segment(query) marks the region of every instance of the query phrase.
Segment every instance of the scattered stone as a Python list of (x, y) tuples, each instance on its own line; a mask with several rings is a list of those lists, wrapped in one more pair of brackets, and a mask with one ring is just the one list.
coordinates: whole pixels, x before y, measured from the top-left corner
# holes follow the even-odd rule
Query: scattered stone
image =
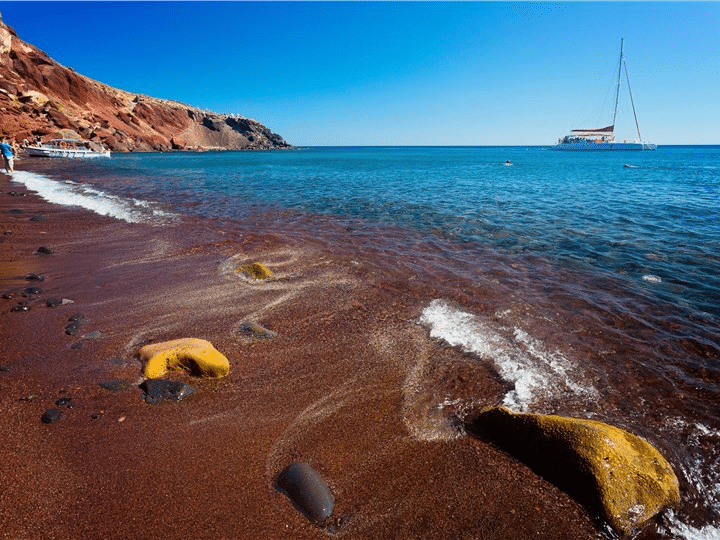
[(146, 403), (151, 404), (155, 404), (164, 400), (168, 400), (181, 401), (193, 392), (194, 388), (181, 382), (164, 379), (149, 379), (140, 384), (140, 388), (144, 391), (143, 398)]
[(102, 333), (99, 331), (95, 331), (84, 334), (81, 339), (88, 340), (94, 340), (102, 338)]
[(6, 365), (0, 365), (0, 372), (8, 372), (12, 370), (12, 369), (10, 366)]
[(32, 394), (26, 394), (28, 395), (24, 395), (19, 398), (19, 401), (23, 401), (30, 402), (34, 401), (34, 400), (36, 396)]
[(69, 347), (73, 350), (79, 350), (82, 346), (83, 345), (82, 342), (75, 342)]
[(47, 299), (46, 303), (47, 307), (52, 308), (60, 306), (62, 304), (62, 300), (55, 298), (49, 298), (51, 299)]
[(33, 215), (29, 220), (29, 221), (34, 222), (46, 222), (47, 220), (48, 219), (44, 216), (38, 215)]
[(274, 273), (268, 268), (264, 265), (255, 261), (254, 263), (246, 265), (241, 266), (236, 270), (240, 273), (250, 278), (253, 278), (259, 280), (266, 280), (274, 278)]
[(36, 254), (43, 255), (49, 255), (54, 254), (54, 250), (50, 248), (44, 246), (40, 246), (36, 252)]
[(38, 282), (42, 282), (45, 280), (45, 276), (40, 274), (32, 273), (30, 273), (25, 276), (25, 280), (30, 281)]
[(553, 483), (603, 519), (621, 536), (626, 537), (649, 522), (653, 517), (664, 509), (678, 506), (680, 502), (679, 483), (671, 466), (653, 446), (637, 436), (599, 421), (538, 414), (516, 414), (502, 407), (486, 409), (469, 421), (466, 427), (469, 433), (488, 440), (527, 465), (537, 473)]
[(99, 419), (100, 418), (100, 414), (98, 413), (93, 413), (92, 415), (91, 413), (91, 418), (95, 420)]
[(286, 494), (296, 508), (300, 511), (312, 522), (318, 525), (323, 525), (333, 512), (334, 506), (334, 498), (327, 485), (319, 474), (308, 463), (294, 462), (281, 472), (276, 481), (276, 488)]
[(8, 293), (3, 293), (0, 297), (3, 299), (14, 299), (15, 297), (15, 293), (7, 292)]
[(12, 312), (22, 312), (29, 311), (31, 307), (24, 302), (20, 302), (14, 306), (9, 310)]
[(57, 406), (65, 406), (70, 409), (75, 407), (72, 401), (72, 397), (66, 396), (64, 397), (58, 398), (55, 402), (56, 407)]
[(147, 378), (151, 379), (159, 377), (169, 370), (184, 370), (195, 376), (211, 378), (218, 378), (228, 376), (230, 367), (228, 359), (213, 347), (209, 341), (192, 338), (185, 338), (176, 340), (147, 345), (141, 348), (139, 353), (140, 359), (143, 364), (143, 375)]
[(132, 384), (127, 381), (118, 379), (102, 381), (98, 383), (101, 388), (111, 391), (115, 392), (119, 392), (124, 391), (130, 388)]
[(44, 292), (41, 288), (37, 287), (28, 287), (23, 291), (25, 295), (30, 295), (28, 296), (35, 295), (39, 295), (44, 293)]
[(81, 326), (87, 323), (87, 319), (80, 313), (76, 313), (68, 319), (69, 323), (65, 328), (65, 333), (68, 335), (75, 335)]
[(242, 323), (239, 330), (243, 335), (256, 339), (273, 339), (277, 337), (277, 333), (266, 328), (254, 321), (247, 321)]
[(65, 333), (68, 335), (75, 335), (79, 329), (79, 325), (76, 323), (71, 323), (65, 326)]
[(46, 410), (43, 414), (41, 418), (42, 422), (49, 424), (54, 422), (59, 419), (61, 415), (61, 411), (56, 408), (51, 408)]
[(6, 214), (13, 215), (19, 215), (24, 214), (24, 210), (20, 209), (11, 209), (6, 211)]

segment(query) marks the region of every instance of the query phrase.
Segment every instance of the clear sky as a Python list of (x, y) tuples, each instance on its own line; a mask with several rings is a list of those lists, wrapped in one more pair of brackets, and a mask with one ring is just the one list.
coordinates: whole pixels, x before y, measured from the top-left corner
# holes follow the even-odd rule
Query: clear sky
[[(720, 2), (589, 2), (567, 3), (521, 2), (369, 2), (347, 3), (317, 2), (132, 2), (0, 2), (3, 20), (25, 40), (82, 74), (123, 90), (179, 101), (216, 112), (237, 114), (256, 119), (295, 145), (548, 145), (573, 128), (601, 127), (611, 123), (613, 94), (621, 38), (625, 39), (626, 60), (642, 137), (658, 144), (720, 144)], [(620, 138), (636, 138), (627, 90), (623, 90), (617, 133)]]

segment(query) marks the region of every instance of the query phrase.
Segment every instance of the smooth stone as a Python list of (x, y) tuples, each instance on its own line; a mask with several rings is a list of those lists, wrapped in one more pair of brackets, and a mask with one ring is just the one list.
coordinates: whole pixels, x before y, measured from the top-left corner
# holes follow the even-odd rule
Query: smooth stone
[(41, 421), (48, 424), (52, 423), (59, 419), (61, 414), (60, 410), (56, 408), (50, 408), (45, 411), (42, 416)]
[(93, 340), (102, 338), (102, 333), (99, 331), (95, 331), (84, 334), (81, 339), (88, 340)]
[(237, 271), (245, 276), (259, 280), (265, 280), (274, 278), (274, 273), (268, 268), (264, 265), (258, 262), (256, 262), (247, 265), (243, 265), (237, 268)]
[(64, 397), (58, 398), (55, 402), (56, 407), (57, 406), (67, 406), (68, 408), (72, 408), (75, 406), (72, 402), (72, 398), (68, 396)]
[(181, 401), (193, 392), (194, 388), (181, 382), (164, 379), (149, 379), (140, 384), (140, 388), (144, 391), (143, 399), (149, 404), (154, 404), (164, 400), (168, 400)]
[(294, 462), (281, 472), (276, 481), (276, 487), (286, 494), (296, 508), (301, 512), (312, 522), (321, 526), (332, 514), (334, 507), (334, 498), (327, 485), (320, 475), (308, 463)]
[(24, 289), (24, 293), (27, 295), (39, 295), (44, 293), (44, 292), (41, 288), (37, 287), (26, 287), (28, 288)]
[(680, 505), (679, 482), (671, 466), (652, 445), (631, 433), (599, 421), (550, 415), (514, 413), (503, 407), (485, 409), (465, 425), (469, 433), (487, 440), (527, 465), (538, 474), (557, 486), (606, 522), (622, 537), (630, 536), (645, 525), (659, 512)]
[(6, 211), (6, 214), (13, 215), (20, 215), (25, 213), (23, 210), (19, 209), (11, 209)]
[(131, 387), (131, 383), (125, 380), (116, 379), (112, 380), (101, 381), (98, 383), (101, 388), (114, 392), (118, 392), (126, 390)]
[(83, 314), (79, 313), (75, 313), (70, 317), (68, 319), (69, 322), (78, 323), (82, 324), (87, 321), (87, 320)]
[(81, 346), (83, 345), (82, 342), (76, 342), (72, 344), (71, 344), (70, 348), (73, 350), (78, 350), (83, 347)]
[(52, 308), (60, 306), (62, 304), (62, 300), (54, 298), (49, 298), (51, 299), (47, 299), (46, 304), (47, 307)]
[(151, 379), (159, 377), (169, 370), (184, 370), (195, 376), (210, 378), (218, 378), (228, 376), (230, 368), (228, 359), (213, 347), (209, 341), (193, 338), (185, 338), (176, 340), (147, 345), (141, 348), (139, 352), (140, 359), (143, 364), (143, 375), (147, 378)]
[(75, 335), (79, 329), (79, 325), (76, 323), (71, 323), (65, 326), (65, 333), (68, 335)]
[(45, 246), (40, 246), (36, 252), (36, 253), (42, 255), (49, 255), (54, 254), (54, 250)]
[(40, 282), (44, 281), (46, 276), (39, 274), (34, 273), (30, 273), (25, 276), (25, 280), (29, 281)]
[(0, 372), (8, 372), (12, 370), (13, 369), (9, 366), (5, 365), (0, 365)]
[(29, 311), (30, 307), (26, 304), (22, 302), (21, 302), (12, 307), (10, 311), (13, 312), (22, 312)]
[(33, 215), (29, 220), (29, 221), (34, 222), (46, 222), (47, 220), (47, 218), (43, 216), (37, 215)]
[(1, 296), (0, 294), (0, 298), (5, 299), (14, 299), (15, 297), (15, 293), (9, 292), (5, 293), (4, 292)]
[(258, 323), (253, 321), (247, 321), (242, 323), (239, 330), (243, 334), (249, 337), (257, 339), (272, 339), (277, 337), (277, 333), (268, 329), (264, 327)]

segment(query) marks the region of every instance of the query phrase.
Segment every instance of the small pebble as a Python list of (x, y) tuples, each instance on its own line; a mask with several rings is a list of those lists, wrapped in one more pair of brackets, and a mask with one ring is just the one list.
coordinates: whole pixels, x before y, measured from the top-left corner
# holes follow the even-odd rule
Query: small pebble
[(45, 276), (40, 274), (32, 273), (30, 273), (25, 276), (25, 280), (30, 281), (41, 282), (45, 280)]
[(59, 419), (61, 413), (59, 409), (55, 408), (51, 408), (46, 410), (43, 414), (41, 418), (42, 422), (49, 424), (54, 422)]
[(79, 350), (82, 346), (82, 342), (76, 342), (72, 344), (71, 344), (70, 348), (73, 350)]
[(24, 289), (24, 293), (27, 295), (38, 295), (43, 294), (44, 291), (41, 288), (37, 287), (26, 287), (28, 288)]
[(93, 331), (82, 336), (82, 339), (87, 340), (92, 340), (99, 339), (102, 337), (102, 333), (99, 331)]
[(55, 298), (49, 298), (51, 299), (47, 299), (46, 303), (47, 307), (52, 308), (59, 306), (62, 304), (62, 300)]
[(43, 222), (47, 221), (47, 218), (43, 216), (39, 215), (33, 215), (29, 220), (29, 221), (34, 222)]
[(71, 400), (72, 398), (68, 396), (58, 398), (55, 403), (55, 405), (60, 406), (66, 405), (69, 409), (73, 407)]
[(29, 311), (30, 307), (25, 303), (21, 302), (16, 305), (12, 307), (10, 311), (13, 312), (20, 312)]
[(36, 253), (42, 255), (49, 255), (54, 254), (54, 250), (45, 246), (40, 246), (42, 247), (39, 247)]

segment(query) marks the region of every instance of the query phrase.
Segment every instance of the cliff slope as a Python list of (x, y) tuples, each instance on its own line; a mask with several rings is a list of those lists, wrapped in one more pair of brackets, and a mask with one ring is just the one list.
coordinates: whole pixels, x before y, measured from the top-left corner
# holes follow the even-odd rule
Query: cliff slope
[(43, 140), (60, 137), (85, 139), (102, 143), (114, 151), (161, 151), (173, 149), (267, 149), (289, 147), (282, 137), (273, 133), (261, 123), (244, 117), (216, 114), (176, 102), (122, 91), (85, 77), (59, 64), (42, 51), (20, 39), (13, 29), (4, 24), (0, 17), (0, 134), (21, 141), (25, 139), (32, 141), (39, 137)]

